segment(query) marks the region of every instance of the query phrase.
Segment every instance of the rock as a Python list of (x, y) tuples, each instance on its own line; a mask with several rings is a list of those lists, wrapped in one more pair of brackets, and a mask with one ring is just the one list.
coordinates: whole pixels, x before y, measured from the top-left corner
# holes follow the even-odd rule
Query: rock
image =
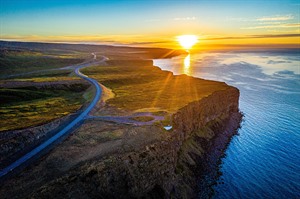
[[(85, 197), (90, 198), (97, 198), (100, 196), (106, 198), (192, 198), (196, 196), (197, 185), (200, 175), (207, 170), (213, 169), (210, 164), (212, 160), (219, 160), (218, 153), (226, 144), (232, 134), (223, 132), (234, 132), (239, 126), (241, 115), (238, 110), (239, 90), (230, 86), (228, 89), (215, 92), (199, 101), (193, 102), (182, 108), (178, 112), (173, 115), (173, 132), (152, 144), (135, 149), (128, 150), (122, 154), (115, 154), (101, 160), (96, 160), (75, 168), (64, 176), (50, 182), (39, 189), (34, 191), (30, 197), (35, 198), (45, 198), (56, 197), (71, 198), (68, 194), (75, 191), (86, 194)], [(72, 198), (81, 198), (83, 195), (72, 195)], [(228, 138), (221, 140), (216, 139), (223, 136)], [(72, 177), (80, 175), (81, 180)]]

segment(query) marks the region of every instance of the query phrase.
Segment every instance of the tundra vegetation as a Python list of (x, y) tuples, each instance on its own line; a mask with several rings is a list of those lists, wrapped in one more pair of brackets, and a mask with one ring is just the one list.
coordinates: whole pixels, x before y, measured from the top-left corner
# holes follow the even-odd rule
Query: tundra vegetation
[(0, 115), (1, 123), (0, 131), (19, 129), (32, 126), (43, 124), (77, 111), (81, 107), (85, 100), (83, 95), (89, 85), (73, 75), (71, 70), (54, 70), (59, 68), (80, 63), (84, 61), (83, 57), (78, 54), (65, 54), (61, 53), (51, 54), (42, 52), (25, 50), (2, 50), (0, 54), (0, 66), (1, 70), (0, 89), (1, 100), (0, 109)]
[(115, 97), (108, 100), (107, 102), (111, 105), (121, 109), (132, 111), (148, 111), (161, 113), (161, 111), (174, 112), (191, 102), (202, 99), (204, 97), (218, 90), (223, 90), (229, 87), (225, 83), (205, 80), (184, 75), (180, 75), (174, 76), (171, 72), (163, 71), (159, 68), (152, 65), (152, 61), (148, 60), (137, 60), (123, 59), (121, 60), (110, 60), (104, 65), (100, 65), (83, 69), (83, 73), (93, 78), (97, 79), (97, 81), (109, 88), (115, 93)]

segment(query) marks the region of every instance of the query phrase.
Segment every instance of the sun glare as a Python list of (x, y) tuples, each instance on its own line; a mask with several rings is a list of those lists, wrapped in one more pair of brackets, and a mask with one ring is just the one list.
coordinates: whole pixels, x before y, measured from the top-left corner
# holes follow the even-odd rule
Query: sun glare
[(190, 72), (190, 54), (189, 54), (185, 57), (184, 61), (184, 65), (183, 70), (184, 74), (191, 75)]
[(178, 36), (177, 39), (182, 47), (186, 50), (188, 50), (192, 48), (192, 46), (198, 42), (198, 37), (194, 35), (180, 35), (182, 36)]

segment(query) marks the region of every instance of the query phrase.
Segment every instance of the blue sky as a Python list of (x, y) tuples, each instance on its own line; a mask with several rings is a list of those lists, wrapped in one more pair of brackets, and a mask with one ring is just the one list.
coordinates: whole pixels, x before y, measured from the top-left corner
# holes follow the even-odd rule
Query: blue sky
[(262, 1), (238, 0), (224, 1), (206, 1), (169, 1), (144, 1), (140, 0), (132, 1), (103, 1), (87, 0), (83, 1), (75, 0), (71, 1), (61, 0), (46, 0), (40, 1), (36, 0), (0, 0), (1, 4), (0, 21), (1, 28), (0, 33), (1, 39), (12, 38), (51, 38), (62, 39), (66, 37), (86, 36), (93, 37), (97, 36), (106, 40), (125, 40), (135, 36), (147, 38), (152, 41), (157, 37), (165, 38), (182, 34), (194, 34), (206, 37), (220, 37), (256, 35), (285, 34), (299, 34), (299, 18), (300, 2), (297, 0), (276, 1), (278, 0)]

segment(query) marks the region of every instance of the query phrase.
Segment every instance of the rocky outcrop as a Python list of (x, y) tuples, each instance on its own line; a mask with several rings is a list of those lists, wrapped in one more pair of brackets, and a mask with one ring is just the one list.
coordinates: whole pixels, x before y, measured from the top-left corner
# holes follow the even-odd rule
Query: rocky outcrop
[[(216, 147), (219, 152), (238, 127), (241, 119), (241, 115), (238, 111), (239, 90), (229, 86), (228, 89), (215, 92), (199, 101), (193, 102), (182, 108), (172, 116), (173, 131), (169, 132), (164, 131), (160, 126), (153, 128), (161, 135), (161, 139), (135, 149), (120, 152), (120, 153), (101, 159), (89, 161), (75, 168), (64, 176), (45, 185), (31, 195), (34, 198), (48, 198), (52, 197), (61, 198), (193, 198), (197, 191), (198, 177), (205, 171), (209, 164), (210, 154), (215, 154)], [(220, 143), (214, 141), (220, 141), (219, 137), (224, 137)]]

